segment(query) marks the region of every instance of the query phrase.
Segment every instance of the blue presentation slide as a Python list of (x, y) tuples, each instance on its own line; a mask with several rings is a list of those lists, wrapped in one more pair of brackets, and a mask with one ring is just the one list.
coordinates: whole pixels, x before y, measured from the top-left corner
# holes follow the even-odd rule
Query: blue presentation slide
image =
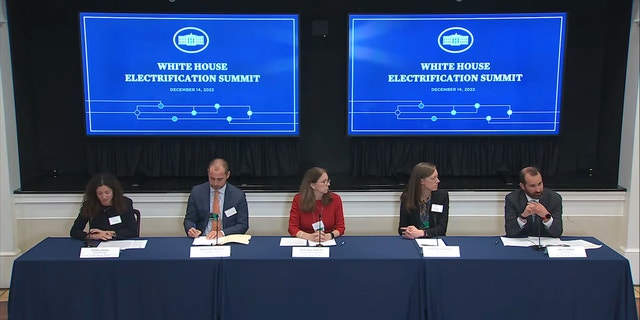
[(545, 13), (541, 14), (423, 15), (349, 15), (348, 134), (353, 135), (552, 135), (559, 134), (566, 13)]
[(298, 135), (298, 15), (290, 15), (152, 14), (80, 13), (81, 44), (85, 95), (86, 131), (87, 135), (128, 135), (281, 136)]

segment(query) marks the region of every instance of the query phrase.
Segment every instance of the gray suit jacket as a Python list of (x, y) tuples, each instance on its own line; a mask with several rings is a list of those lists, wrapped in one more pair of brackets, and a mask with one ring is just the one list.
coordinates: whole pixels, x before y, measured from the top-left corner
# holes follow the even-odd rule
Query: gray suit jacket
[[(236, 234), (245, 234), (249, 227), (248, 220), (248, 208), (245, 193), (240, 189), (226, 182), (226, 191), (224, 194), (224, 202), (221, 214), (222, 220), (223, 231), (225, 235)], [(192, 226), (204, 233), (210, 217), (210, 186), (208, 182), (194, 186), (189, 196), (184, 223), (184, 228), (186, 233)], [(229, 217), (225, 212), (231, 208), (235, 208), (237, 213)]]
[(541, 217), (536, 217), (534, 222), (534, 216), (527, 217), (527, 223), (521, 229), (517, 221), (518, 217), (524, 210), (528, 202), (524, 190), (518, 189), (508, 194), (505, 198), (505, 231), (507, 237), (514, 237), (537, 236), (556, 237), (560, 237), (563, 231), (562, 212), (562, 199), (559, 194), (549, 189), (544, 189), (539, 202), (549, 211), (553, 218), (552, 225), (547, 229), (542, 223)]

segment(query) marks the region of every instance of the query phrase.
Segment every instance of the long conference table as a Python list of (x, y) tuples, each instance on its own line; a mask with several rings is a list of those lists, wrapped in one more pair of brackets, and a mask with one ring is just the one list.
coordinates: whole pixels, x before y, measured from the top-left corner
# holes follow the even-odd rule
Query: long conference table
[[(460, 258), (424, 258), (416, 242), (392, 236), (347, 236), (337, 239), (338, 246), (330, 247), (330, 258), (292, 258), (292, 247), (279, 247), (280, 237), (261, 237), (253, 236), (249, 245), (232, 244), (230, 258), (189, 258), (192, 239), (165, 237), (149, 238), (145, 249), (123, 250), (118, 258), (80, 259), (79, 254), (84, 242), (66, 238), (47, 238), (14, 261), (8, 309), (10, 319), (297, 319), (626, 319), (638, 319), (629, 264), (626, 259), (607, 246), (587, 250), (587, 258), (549, 258), (545, 253), (528, 248), (503, 246), (499, 237), (442, 237), (448, 246), (459, 246)], [(587, 241), (602, 245), (596, 238), (583, 238)]]

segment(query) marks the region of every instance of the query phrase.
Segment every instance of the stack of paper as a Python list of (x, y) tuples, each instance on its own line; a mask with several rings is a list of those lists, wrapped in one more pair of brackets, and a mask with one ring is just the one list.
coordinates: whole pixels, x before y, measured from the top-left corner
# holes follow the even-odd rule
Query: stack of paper
[(223, 245), (229, 243), (249, 244), (250, 238), (251, 240), (251, 235), (241, 234), (234, 234), (230, 235), (216, 239), (208, 239), (204, 236), (199, 237), (194, 239), (192, 245), (197, 246)]
[[(323, 246), (336, 246), (337, 244), (335, 240), (333, 239), (327, 241), (321, 242), (320, 243)], [(308, 241), (308, 245), (312, 247), (314, 247), (318, 245), (319, 243), (317, 242), (312, 241)]]
[(103, 248), (108, 247), (116, 247), (121, 249), (119, 250), (134, 249), (142, 249), (146, 248), (147, 240), (113, 240), (115, 241), (110, 241), (102, 242), (97, 246)]
[(415, 239), (415, 240), (419, 246), (423, 247), (428, 246), (446, 246), (445, 242), (442, 239), (438, 238), (437, 239), (431, 238), (430, 239), (426, 238), (417, 238), (419, 239)]
[(542, 237), (541, 236), (539, 240), (538, 237), (519, 238), (515, 238), (501, 237), (504, 246), (528, 247), (539, 244), (544, 247), (551, 246), (579, 247), (583, 247), (586, 249), (596, 249), (601, 247), (601, 245), (597, 245), (584, 240), (570, 240), (564, 241), (559, 238)]
[(282, 237), (280, 241), (280, 246), (307, 246), (307, 240), (299, 238), (289, 237)]

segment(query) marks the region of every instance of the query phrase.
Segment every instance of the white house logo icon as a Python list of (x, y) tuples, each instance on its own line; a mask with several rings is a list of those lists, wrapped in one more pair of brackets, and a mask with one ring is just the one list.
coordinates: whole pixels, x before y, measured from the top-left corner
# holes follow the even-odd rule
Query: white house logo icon
[(438, 44), (442, 50), (451, 53), (459, 53), (463, 52), (467, 50), (472, 46), (474, 41), (473, 34), (468, 30), (464, 28), (460, 27), (453, 27), (443, 30), (438, 37)]
[(179, 50), (186, 53), (197, 53), (202, 51), (208, 47), (210, 41), (209, 37), (203, 30), (198, 28), (192, 27), (186, 27), (179, 30), (174, 34), (173, 39), (174, 46)]
[(204, 45), (205, 41), (204, 42), (205, 37), (203, 36), (199, 36), (195, 35), (192, 33), (189, 34), (184, 36), (178, 36), (178, 45), (191, 46), (193, 46)]
[(448, 36), (444, 36), (442, 37), (442, 41), (443, 45), (455, 46), (468, 45), (469, 43), (469, 36), (463, 36), (456, 33), (454, 35)]

